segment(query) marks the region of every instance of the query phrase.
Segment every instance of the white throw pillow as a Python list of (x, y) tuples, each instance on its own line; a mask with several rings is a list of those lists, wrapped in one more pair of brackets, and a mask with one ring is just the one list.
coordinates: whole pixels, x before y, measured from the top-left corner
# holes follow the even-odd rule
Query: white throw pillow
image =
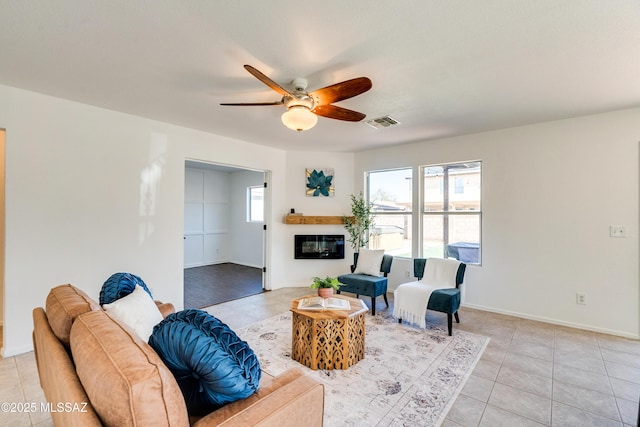
[(163, 317), (155, 303), (146, 291), (141, 286), (136, 285), (134, 291), (128, 295), (113, 302), (102, 306), (109, 314), (117, 320), (123, 323), (135, 331), (140, 338), (147, 342), (153, 330), (154, 326), (162, 321)]
[(362, 274), (374, 276), (379, 276), (380, 274), (381, 265), (384, 253), (384, 250), (370, 250), (362, 248), (360, 249), (356, 267), (355, 274)]

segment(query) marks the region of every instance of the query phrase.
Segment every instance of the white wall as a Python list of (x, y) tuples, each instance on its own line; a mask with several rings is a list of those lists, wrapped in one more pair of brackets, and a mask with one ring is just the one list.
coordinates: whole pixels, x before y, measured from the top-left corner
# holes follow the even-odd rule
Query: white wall
[[(286, 209), (280, 212), (278, 217), (274, 218), (274, 223), (282, 223), (286, 214), (293, 208), (297, 212), (307, 215), (338, 216), (349, 214), (350, 210), (350, 196), (353, 192), (354, 184), (353, 165), (354, 157), (353, 153), (290, 152), (289, 152), (287, 156), (286, 185), (287, 201)], [(350, 246), (345, 247), (345, 260), (294, 260), (294, 235), (299, 234), (346, 234), (344, 227), (340, 225), (284, 225), (281, 235), (282, 241), (280, 247), (281, 251), (273, 256), (283, 257), (286, 267), (284, 286), (308, 286), (314, 276), (338, 275), (348, 273), (353, 256)], [(307, 168), (313, 169), (334, 168), (335, 197), (308, 197), (305, 193), (306, 176), (305, 172)], [(277, 192), (278, 188), (273, 184), (272, 191)]]
[(230, 232), (230, 261), (237, 264), (259, 268), (263, 268), (263, 223), (251, 222), (247, 222), (247, 188), (253, 186), (261, 186), (265, 183), (264, 172), (246, 171), (237, 171), (230, 174), (231, 229)]
[[(286, 152), (55, 98), (0, 85), (0, 127), (6, 128), (6, 239), (4, 317), (5, 356), (31, 350), (32, 308), (43, 305), (50, 287), (65, 283), (73, 283), (97, 299), (102, 284), (113, 272), (126, 271), (140, 275), (152, 289), (156, 298), (172, 302), (180, 309), (183, 303), (183, 216), (185, 159), (199, 160), (273, 171), (271, 179), (275, 187), (286, 188)], [(286, 266), (275, 257), (270, 279), (276, 288), (288, 278)], [(271, 208), (280, 216), (290, 205), (283, 192), (273, 192)], [(279, 238), (274, 238), (270, 252), (279, 252)], [(278, 236), (285, 224), (275, 224), (273, 233)]]
[[(357, 187), (363, 187), (363, 173), (368, 170), (474, 160), (482, 160), (483, 219), (482, 228), (482, 266), (469, 266), (466, 274), (464, 305), (637, 338), (640, 324), (638, 259), (640, 108), (440, 140), (373, 150), (356, 154), (354, 177)], [(411, 268), (408, 262), (396, 260), (392, 269), (390, 288), (405, 280), (402, 273)], [(609, 225), (626, 226), (627, 238), (609, 238)], [(576, 292), (587, 293), (587, 305), (576, 305)]]
[[(4, 243), (5, 239), (5, 161), (5, 130), (0, 128), (0, 325), (3, 325), (4, 313), (4, 278), (5, 264), (4, 260), (5, 256), (5, 247)], [(3, 342), (0, 342), (0, 349), (3, 345)]]

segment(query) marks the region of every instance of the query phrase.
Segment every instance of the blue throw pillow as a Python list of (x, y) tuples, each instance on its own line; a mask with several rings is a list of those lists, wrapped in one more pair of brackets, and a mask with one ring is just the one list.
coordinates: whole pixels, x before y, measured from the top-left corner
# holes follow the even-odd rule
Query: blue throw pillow
[(245, 398), (257, 391), (261, 376), (260, 364), (253, 350), (243, 341), (225, 324), (213, 316), (202, 310), (188, 309), (169, 315), (155, 327), (148, 343), (154, 349), (175, 377), (183, 393), (190, 415), (204, 415), (228, 403)]
[(152, 299), (152, 294), (142, 279), (139, 277), (130, 273), (119, 272), (112, 275), (105, 281), (99, 295), (99, 305), (108, 304), (128, 295), (134, 291), (136, 285), (140, 285), (149, 295)]

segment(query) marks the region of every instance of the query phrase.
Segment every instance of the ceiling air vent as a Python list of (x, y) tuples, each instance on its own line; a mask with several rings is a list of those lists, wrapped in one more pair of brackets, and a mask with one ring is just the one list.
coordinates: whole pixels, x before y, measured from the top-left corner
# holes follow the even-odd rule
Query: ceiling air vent
[(374, 128), (379, 129), (388, 127), (396, 125), (398, 125), (400, 122), (390, 116), (384, 116), (382, 117), (381, 117), (365, 121), (366, 124)]

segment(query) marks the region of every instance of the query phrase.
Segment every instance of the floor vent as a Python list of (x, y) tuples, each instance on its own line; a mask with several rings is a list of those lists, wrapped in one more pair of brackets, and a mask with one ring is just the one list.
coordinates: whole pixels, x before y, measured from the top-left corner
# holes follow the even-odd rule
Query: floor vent
[(390, 116), (381, 117), (365, 121), (366, 124), (374, 128), (379, 129), (388, 127), (400, 124), (400, 122)]

